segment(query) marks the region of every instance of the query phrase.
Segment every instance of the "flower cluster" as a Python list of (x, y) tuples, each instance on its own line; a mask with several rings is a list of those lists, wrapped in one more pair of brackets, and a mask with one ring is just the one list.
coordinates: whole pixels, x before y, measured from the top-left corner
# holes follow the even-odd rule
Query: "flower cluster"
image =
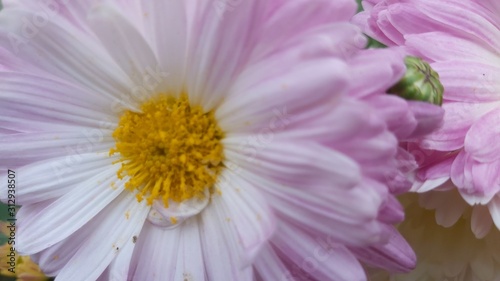
[[(366, 0), (360, 14), (355, 0), (114, 0), (50, 1), (4, 0), (0, 18), (0, 201), (15, 200), (18, 206), (15, 250), (37, 263), (45, 275), (60, 281), (150, 280), (169, 281), (282, 281), (441, 280), (495, 280), (500, 278), (496, 224), (500, 228), (500, 169), (497, 92), (500, 72), (500, 10), (495, 1)], [(7, 170), (17, 171), (16, 196), (9, 196)], [(368, 34), (389, 48), (368, 49)]]

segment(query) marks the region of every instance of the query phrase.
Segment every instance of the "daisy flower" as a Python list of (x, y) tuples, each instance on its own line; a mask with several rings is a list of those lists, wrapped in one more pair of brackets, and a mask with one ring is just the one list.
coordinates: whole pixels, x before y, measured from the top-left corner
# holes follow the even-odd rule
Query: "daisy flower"
[[(40, 2), (7, 0), (0, 16), (0, 60), (3, 66), (0, 76), (0, 157), (17, 175), (16, 204), (23, 205), (18, 213), (17, 251), (31, 255), (47, 275), (63, 280), (361, 280), (367, 279), (357, 257), (372, 263), (387, 260), (387, 267), (405, 270), (414, 265), (413, 253), (391, 225), (403, 219), (402, 208), (390, 193), (404, 192), (409, 184), (387, 176), (400, 174), (397, 164), (398, 142), (433, 129), (443, 112), (425, 103), (415, 105), (384, 92), (404, 75), (404, 62), (390, 51), (358, 53), (366, 42), (359, 29), (348, 22), (357, 9), (354, 0), (245, 1), (66, 1)], [(0, 198), (5, 202), (8, 192), (2, 184)], [(398, 259), (384, 257), (387, 252), (398, 254)]]

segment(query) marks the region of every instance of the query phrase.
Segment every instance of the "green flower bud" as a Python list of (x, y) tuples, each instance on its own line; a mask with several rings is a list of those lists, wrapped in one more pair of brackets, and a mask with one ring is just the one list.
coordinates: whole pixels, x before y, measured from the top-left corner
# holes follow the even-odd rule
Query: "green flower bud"
[(442, 104), (444, 88), (439, 79), (439, 74), (433, 70), (429, 64), (421, 59), (419, 58), (409, 56), (405, 58), (405, 62), (407, 69), (405, 76), (395, 85), (388, 90), (388, 93), (397, 95), (408, 100), (414, 100), (427, 102), (438, 105)]

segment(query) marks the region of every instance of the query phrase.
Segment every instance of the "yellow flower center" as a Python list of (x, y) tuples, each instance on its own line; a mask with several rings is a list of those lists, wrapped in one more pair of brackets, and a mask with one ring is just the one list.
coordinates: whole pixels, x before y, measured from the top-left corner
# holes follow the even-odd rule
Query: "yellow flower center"
[(117, 173), (119, 179), (129, 176), (124, 188), (131, 191), (138, 190), (136, 197), (140, 203), (145, 197), (150, 206), (154, 200), (161, 198), (164, 205), (168, 207), (169, 200), (180, 202), (194, 198), (204, 199), (207, 190), (212, 193), (214, 184), (223, 167), (224, 154), (221, 140), (224, 136), (215, 119), (213, 111), (205, 112), (201, 106), (191, 106), (186, 94), (178, 98), (162, 95), (144, 103), (141, 107), (141, 112), (125, 111), (121, 117), (118, 126), (113, 134), (117, 146), (110, 150), (110, 156), (119, 152), (121, 167)]

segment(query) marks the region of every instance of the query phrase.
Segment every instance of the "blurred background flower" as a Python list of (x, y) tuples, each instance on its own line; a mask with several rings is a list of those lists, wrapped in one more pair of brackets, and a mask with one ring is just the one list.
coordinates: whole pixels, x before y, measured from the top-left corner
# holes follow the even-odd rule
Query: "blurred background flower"
[(31, 260), (29, 256), (22, 256), (18, 253), (14, 251), (15, 259), (15, 264), (11, 267), (11, 260), (10, 256), (12, 252), (11, 248), (16, 246), (13, 244), (8, 244), (8, 238), (10, 235), (10, 231), (8, 227), (9, 223), (5, 221), (8, 219), (7, 205), (0, 204), (0, 277), (0, 281), (47, 281), (52, 279), (44, 275), (40, 268)]

